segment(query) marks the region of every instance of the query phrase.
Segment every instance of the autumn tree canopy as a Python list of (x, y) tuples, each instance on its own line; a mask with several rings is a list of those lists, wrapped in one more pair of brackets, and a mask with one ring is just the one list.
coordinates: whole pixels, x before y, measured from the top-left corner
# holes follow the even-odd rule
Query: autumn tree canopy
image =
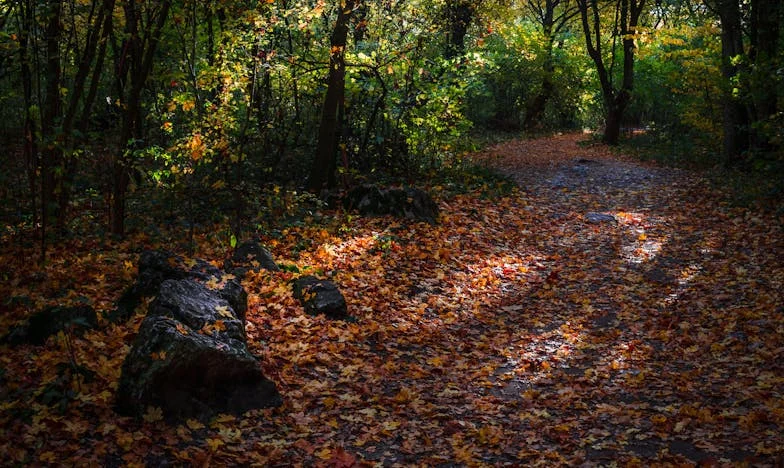
[[(74, 189), (86, 182), (105, 203), (105, 222), (111, 232), (121, 237), (140, 208), (133, 195), (140, 186), (169, 192), (179, 210), (192, 211), (189, 204), (204, 191), (220, 192), (235, 200), (234, 230), (250, 208), (240, 187), (305, 186), (314, 193), (355, 184), (369, 174), (409, 175), (450, 164), (471, 146), (469, 134), (497, 129), (539, 131), (579, 128), (597, 129), (606, 143), (617, 144), (625, 128), (648, 128), (660, 136), (686, 133), (727, 162), (753, 164), (781, 150), (781, 12), (776, 2), (666, 2), (578, 0), (560, 1), (504, 1), (322, 2), (285, 1), (198, 3), (199, 2), (92, 1), (10, 1), (2, 4), (2, 133), (9, 146), (12, 170), (4, 181), (18, 180), (15, 194), (29, 222), (41, 226), (42, 239), (64, 232), (73, 215)], [(671, 67), (669, 58), (684, 62), (682, 67)]]
[(0, 454), (7, 465), (146, 466), (501, 466), (708, 465), (781, 466), (784, 446), (784, 222), (784, 8), (774, 0), (0, 0), (0, 352)]

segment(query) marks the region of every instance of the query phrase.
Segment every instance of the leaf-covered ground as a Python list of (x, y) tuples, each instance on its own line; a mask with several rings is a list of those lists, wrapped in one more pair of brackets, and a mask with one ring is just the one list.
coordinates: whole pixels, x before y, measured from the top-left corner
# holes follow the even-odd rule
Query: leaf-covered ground
[[(243, 282), (250, 295), (247, 330), (251, 347), (284, 397), (284, 407), (204, 422), (164, 423), (155, 407), (140, 421), (116, 416), (111, 409), (122, 361), (144, 314), (142, 310), (125, 325), (107, 324), (68, 344), (63, 336), (49, 339), (44, 346), (0, 347), (0, 450), (5, 464), (156, 465), (170, 464), (350, 466), (354, 465), (485, 465), (736, 464), (782, 466), (784, 455), (784, 241), (781, 218), (732, 207), (697, 174), (641, 165), (598, 148), (578, 144), (580, 136), (568, 135), (539, 140), (511, 142), (489, 149), (476, 158), (511, 175), (521, 186), (503, 199), (483, 197), (481, 191), (440, 199), (441, 222), (437, 227), (389, 219), (362, 219), (338, 212), (329, 224), (288, 229), (281, 237), (263, 239), (281, 263), (331, 278), (340, 285), (356, 323), (307, 316), (291, 295), (292, 272), (253, 274)], [(31, 266), (32, 253), (10, 245), (0, 258), (6, 270), (0, 291), (4, 312), (0, 318), (0, 334), (45, 304), (85, 301), (106, 312), (133, 277), (139, 250), (153, 246), (142, 236), (114, 245), (84, 238), (61, 247), (44, 270)], [(96, 372), (92, 383), (68, 378), (69, 358)], [(220, 263), (226, 253), (205, 240), (198, 255)], [(594, 220), (591, 213), (614, 215), (615, 221)]]

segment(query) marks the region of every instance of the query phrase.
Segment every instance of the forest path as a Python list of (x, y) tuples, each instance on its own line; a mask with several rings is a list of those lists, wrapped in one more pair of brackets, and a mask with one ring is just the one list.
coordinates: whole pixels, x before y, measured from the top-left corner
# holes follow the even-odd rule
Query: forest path
[[(547, 260), (542, 289), (519, 295), (502, 309), (511, 313), (537, 311), (537, 323), (528, 329), (517, 358), (510, 359), (504, 385), (494, 393), (510, 401), (522, 401), (534, 415), (545, 410), (551, 423), (540, 426), (556, 453), (582, 454), (570, 460), (597, 463), (640, 460), (697, 463), (749, 461), (754, 464), (781, 464), (784, 420), (781, 389), (784, 383), (782, 279), (784, 247), (780, 222), (742, 210), (731, 210), (697, 173), (645, 164), (612, 152), (606, 146), (585, 144), (588, 135), (570, 134), (506, 142), (484, 150), (476, 159), (516, 180), (541, 222), (530, 228), (529, 239)], [(516, 371), (522, 362), (527, 369), (546, 369), (547, 377), (532, 378)], [(766, 422), (753, 429), (751, 420)]]
[[(364, 217), (345, 212), (328, 212), (327, 222), (303, 223), (259, 239), (272, 250), (283, 271), (251, 273), (242, 281), (248, 295), (246, 332), (250, 349), (283, 396), (283, 406), (201, 421), (165, 422), (160, 411), (151, 407), (141, 420), (116, 415), (113, 395), (129, 348), (145, 315), (140, 311), (124, 324), (107, 324), (69, 342), (51, 338), (44, 346), (0, 347), (0, 449), (10, 464), (117, 466), (213, 465), (218, 466), (488, 466), (723, 465), (744, 462), (756, 467), (784, 465), (784, 231), (779, 217), (727, 205), (725, 196), (697, 173), (647, 165), (582, 142), (586, 135), (563, 135), (499, 144), (474, 157), (512, 176), (520, 187), (507, 192), (484, 186), (440, 198), (438, 225), (384, 217)], [(0, 282), (0, 292), (12, 310), (1, 317), (7, 326), (30, 313), (30, 305), (62, 300), (64, 289), (75, 302), (86, 298), (106, 312), (131, 280), (143, 237), (118, 244), (84, 238), (55, 251), (44, 271), (30, 270), (24, 256), (0, 251), (12, 281)], [(308, 315), (292, 294), (291, 282), (304, 272), (325, 276), (339, 285), (355, 322)], [(226, 249), (205, 236), (200, 252), (216, 264), (222, 263)], [(67, 372), (69, 359), (87, 367), (94, 377), (75, 382)]]

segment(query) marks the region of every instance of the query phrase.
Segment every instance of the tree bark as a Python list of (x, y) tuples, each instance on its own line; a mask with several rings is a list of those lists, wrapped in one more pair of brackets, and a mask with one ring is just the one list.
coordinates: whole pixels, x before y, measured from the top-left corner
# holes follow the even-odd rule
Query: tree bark
[(60, 40), (62, 33), (62, 0), (51, 0), (47, 5), (46, 50), (46, 68), (47, 74), (46, 91), (41, 122), (41, 133), (45, 144), (41, 156), (41, 222), (42, 240), (41, 249), (42, 261), (45, 257), (47, 230), (58, 216), (55, 209), (55, 195), (57, 191), (58, 176), (62, 163), (62, 148), (57, 140), (61, 136), (56, 133), (57, 124), (62, 114), (62, 101), (61, 96), (62, 74), (60, 51)]
[(744, 55), (740, 8), (738, 0), (717, 0), (717, 7), (721, 23), (722, 71), (726, 87), (723, 102), (723, 156), (726, 165), (733, 165), (739, 162), (749, 147), (748, 128), (749, 120), (747, 110), (741, 101), (734, 95), (732, 83), (739, 72), (739, 68), (732, 59)]
[(471, 0), (455, 0), (447, 2), (445, 16), (446, 16), (448, 31), (448, 40), (444, 55), (447, 58), (453, 58), (463, 54), (465, 51), (465, 38), (467, 34), (468, 28), (473, 18), (475, 11), (475, 7)]
[(619, 142), (621, 122), (625, 111), (631, 99), (634, 81), (634, 55), (635, 49), (634, 38), (644, 6), (645, 0), (620, 0), (618, 4), (619, 29), (622, 40), (623, 57), (622, 82), (619, 90), (614, 87), (611, 79), (612, 73), (605, 65), (601, 48), (601, 25), (598, 4), (598, 0), (577, 0), (586, 41), (587, 50), (597, 69), (601, 86), (605, 113), (605, 130), (602, 140), (605, 144), (614, 145)]
[[(118, 64), (117, 74), (118, 88), (121, 92), (127, 89), (127, 93), (122, 93), (122, 123), (120, 135), (120, 147), (124, 150), (114, 158), (112, 172), (113, 182), (111, 220), (111, 233), (122, 238), (125, 233), (126, 200), (133, 160), (133, 154), (143, 137), (141, 102), (142, 91), (153, 68), (153, 60), (161, 34), (162, 29), (167, 19), (172, 0), (158, 2), (148, 8), (158, 8), (155, 12), (147, 11), (142, 15), (142, 3), (135, 0), (126, 0), (123, 5), (125, 15), (127, 40), (122, 47), (123, 51)], [(143, 31), (140, 26), (143, 15), (148, 20)]]
[(542, 79), (540, 91), (527, 107), (523, 127), (527, 130), (532, 130), (540, 124), (547, 105), (555, 91), (554, 75), (555, 71), (555, 60), (553, 53), (557, 37), (570, 19), (579, 13), (577, 8), (568, 0), (527, 0), (526, 6), (541, 26), (543, 35), (545, 39), (545, 55), (542, 67)]
[(541, 124), (541, 120), (547, 105), (554, 92), (554, 88), (553, 78), (555, 70), (552, 54), (553, 42), (551, 37), (547, 37), (547, 46), (546, 55), (542, 67), (542, 80), (540, 89), (534, 99), (530, 101), (527, 107), (523, 126), (526, 130), (531, 131)]
[[(778, 112), (778, 92), (775, 80), (769, 78), (783, 65), (779, 47), (782, 7), (779, 1), (765, 0), (752, 0), (751, 5), (749, 58), (753, 66), (754, 73), (752, 77), (753, 97), (753, 121), (758, 122), (769, 121)], [(757, 149), (768, 151), (772, 149), (769, 132), (764, 126), (753, 126), (750, 130), (750, 145)]]
[(35, 135), (37, 131), (36, 122), (32, 112), (33, 106), (33, 74), (30, 64), (31, 58), (29, 54), (30, 35), (33, 29), (35, 15), (32, 1), (28, 0), (20, 4), (20, 17), (21, 23), (19, 39), (19, 54), (25, 116), (23, 127), (23, 134), (24, 142), (23, 151), (27, 174), (30, 193), (30, 203), (34, 226), (38, 224), (38, 208), (37, 203), (39, 158), (37, 140)]
[(319, 192), (329, 184), (330, 180), (334, 180), (333, 175), (337, 153), (340, 129), (338, 128), (339, 120), (338, 115), (343, 104), (345, 91), (345, 51), (351, 15), (356, 4), (355, 0), (348, 0), (340, 8), (336, 22), (332, 33), (329, 65), (328, 86), (323, 105), (315, 158), (311, 170), (307, 185), (308, 190), (315, 193)]

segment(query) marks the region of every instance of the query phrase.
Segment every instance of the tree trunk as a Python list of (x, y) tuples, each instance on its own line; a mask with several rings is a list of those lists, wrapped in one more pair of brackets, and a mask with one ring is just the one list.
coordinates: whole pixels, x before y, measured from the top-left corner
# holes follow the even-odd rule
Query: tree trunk
[[(81, 106), (81, 128), (85, 130), (97, 92), (109, 30), (112, 26), (112, 18), (115, 0), (102, 0), (97, 14), (94, 21), (90, 26), (84, 48), (79, 59), (77, 71), (67, 98), (67, 105), (62, 120), (61, 128), (62, 136), (62, 144), (66, 150), (73, 149), (75, 142), (73, 136), (73, 132), (77, 115)], [(57, 200), (57, 225), (60, 230), (64, 229), (65, 217), (71, 198), (73, 181), (77, 168), (77, 160), (72, 151), (67, 151), (62, 160), (63, 167), (59, 177)]]
[(609, 145), (615, 145), (619, 143), (621, 123), (624, 108), (622, 109), (613, 104), (606, 110), (605, 119), (605, 130), (602, 138), (602, 142)]
[(36, 123), (33, 114), (33, 76), (30, 64), (29, 47), (30, 35), (33, 30), (34, 18), (35, 17), (32, 4), (29, 0), (20, 5), (20, 13), (22, 26), (20, 30), (19, 41), (19, 53), (21, 77), (23, 89), (23, 98), (25, 113), (23, 128), (24, 145), (23, 151), (29, 185), (31, 213), (33, 214), (33, 226), (38, 225), (38, 208), (37, 204), (39, 157), (36, 136)]
[(738, 163), (749, 147), (748, 134), (748, 116), (746, 108), (733, 94), (731, 85), (739, 71), (738, 66), (733, 63), (733, 58), (743, 54), (743, 44), (740, 8), (738, 0), (718, 0), (717, 4), (721, 25), (722, 61), (722, 71), (726, 87), (723, 100), (723, 154), (726, 165), (733, 165)]
[(338, 145), (338, 136), (340, 132), (338, 126), (339, 120), (338, 115), (344, 100), (345, 84), (345, 50), (349, 27), (349, 21), (356, 1), (347, 0), (344, 7), (340, 8), (331, 39), (331, 44), (328, 81), (328, 86), (323, 105), (315, 158), (307, 185), (309, 191), (317, 193), (327, 186), (330, 180), (334, 180), (333, 174)]
[(62, 114), (62, 102), (60, 93), (62, 81), (62, 71), (60, 61), (60, 39), (62, 32), (62, 2), (58, 0), (51, 0), (47, 6), (46, 49), (46, 68), (47, 74), (46, 91), (41, 124), (41, 131), (45, 146), (41, 155), (41, 227), (42, 234), (41, 255), (43, 260), (45, 256), (47, 230), (54, 220), (59, 217), (56, 211), (55, 196), (57, 190), (58, 174), (61, 168), (62, 160), (62, 148), (58, 139), (57, 124)]
[[(127, 89), (127, 93), (122, 94), (122, 125), (120, 135), (120, 147), (123, 151), (113, 159), (112, 175), (113, 181), (111, 215), (111, 233), (122, 238), (125, 234), (124, 227), (126, 212), (126, 200), (134, 154), (143, 137), (142, 118), (142, 92), (153, 67), (153, 60), (158, 43), (171, 6), (171, 0), (157, 2), (147, 8), (157, 8), (157, 11), (146, 10), (142, 12), (142, 2), (127, 0), (124, 5), (127, 39), (122, 48), (122, 52), (117, 69), (117, 86), (121, 93)], [(143, 31), (139, 26), (143, 18), (148, 20)]]
[(619, 0), (618, 7), (619, 32), (622, 38), (623, 60), (623, 71), (621, 87), (616, 90), (611, 81), (612, 72), (605, 67), (601, 46), (601, 30), (599, 9), (597, 0), (577, 0), (589, 55), (596, 66), (601, 86), (605, 111), (605, 132), (601, 141), (607, 144), (614, 145), (618, 143), (623, 115), (631, 99), (634, 81), (634, 55), (635, 49), (634, 38), (644, 6), (645, 0)]
[[(753, 65), (752, 81), (753, 93), (753, 122), (768, 122), (778, 112), (778, 99), (777, 80), (771, 79), (777, 72), (783, 64), (779, 47), (782, 8), (779, 1), (765, 0), (752, 0), (751, 4), (749, 60)], [(757, 125), (750, 129), (750, 145), (757, 149), (768, 151), (772, 149), (769, 131), (765, 130), (765, 125)]]
[(535, 98), (531, 101), (527, 107), (523, 126), (528, 132), (541, 125), (541, 120), (548, 102), (553, 94), (555, 87), (554, 88), (553, 78), (555, 69), (552, 55), (553, 43), (552, 39), (548, 36), (546, 54), (542, 68), (542, 80), (541, 87)]
[(447, 2), (446, 10), (445, 14), (447, 22), (448, 32), (448, 41), (444, 56), (447, 58), (453, 58), (463, 54), (465, 50), (465, 37), (474, 14), (475, 8), (471, 0), (456, 0)]

